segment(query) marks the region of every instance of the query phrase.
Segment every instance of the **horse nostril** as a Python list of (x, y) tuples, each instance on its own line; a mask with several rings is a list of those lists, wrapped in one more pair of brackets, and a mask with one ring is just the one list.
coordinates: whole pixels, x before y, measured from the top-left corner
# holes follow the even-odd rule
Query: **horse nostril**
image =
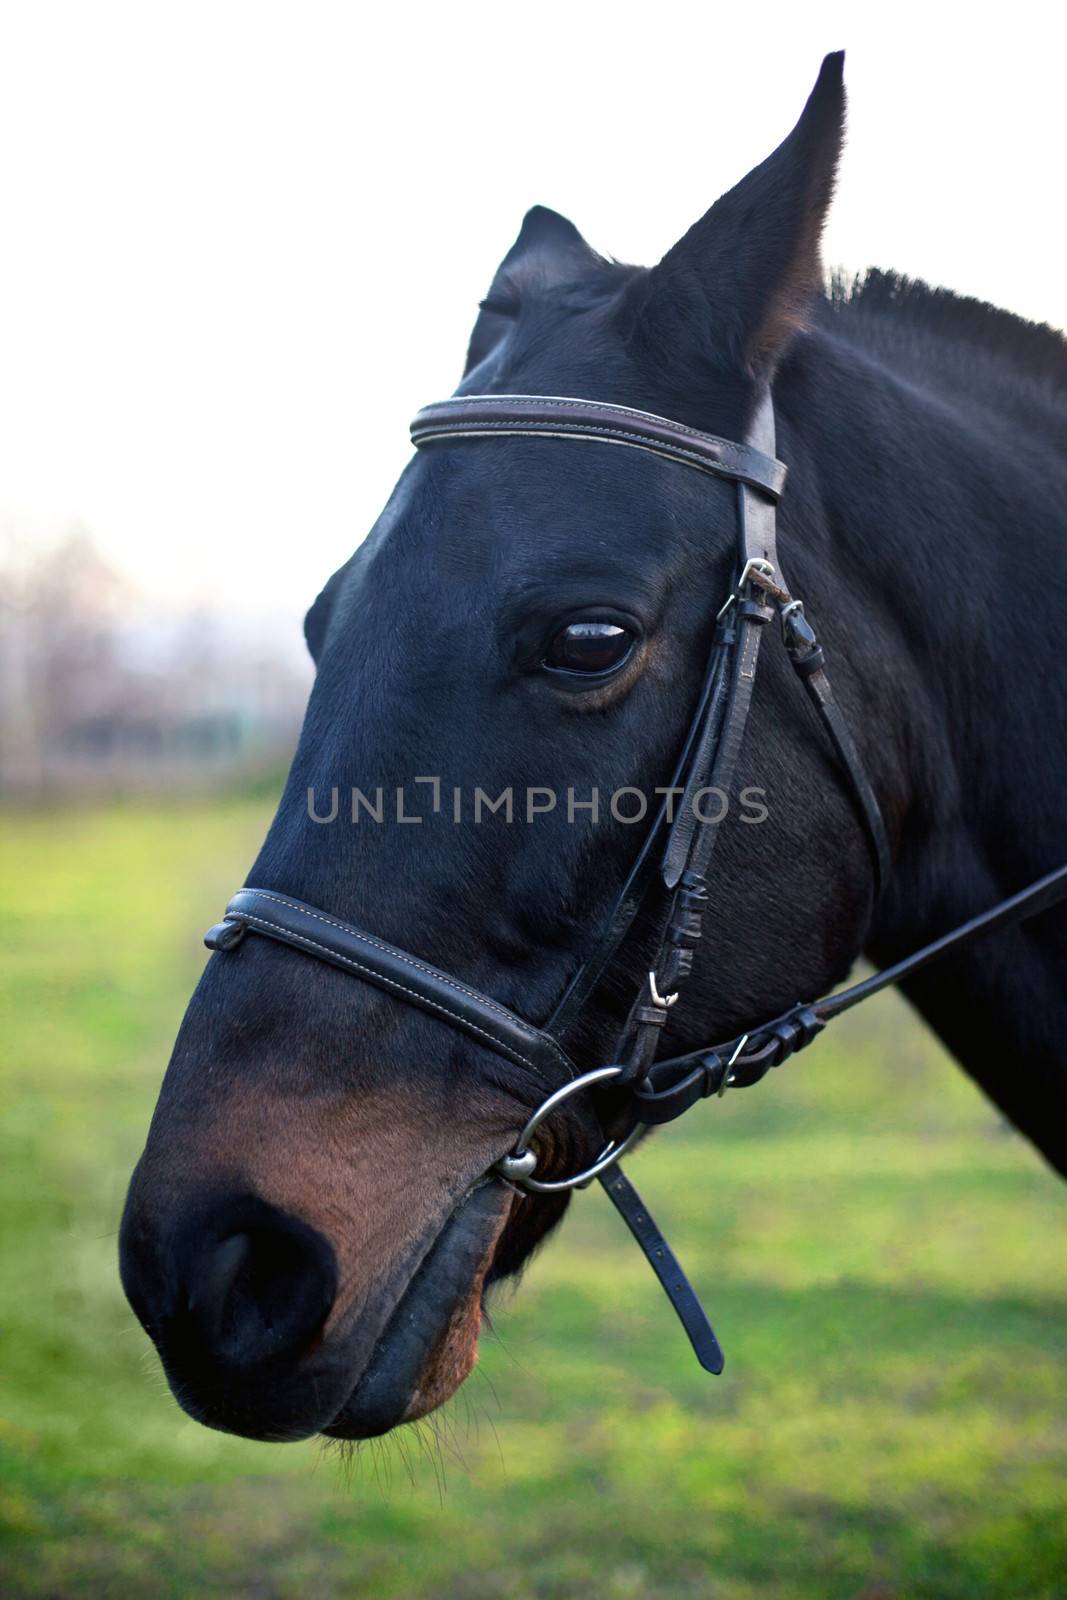
[(335, 1255), (328, 1241), (309, 1225), (259, 1200), (249, 1197), (220, 1207), (208, 1229), (196, 1229), (196, 1237), (187, 1239), (185, 1251), (185, 1310), (202, 1343), (215, 1358), (234, 1368), (297, 1355), (321, 1329), (335, 1299), (337, 1280)]
[(204, 1325), (213, 1324), (211, 1332), (221, 1333), (221, 1322), (230, 1298), (230, 1292), (251, 1250), (251, 1236), (246, 1233), (238, 1233), (225, 1238), (205, 1257), (198, 1279), (194, 1280), (188, 1294), (187, 1307)]

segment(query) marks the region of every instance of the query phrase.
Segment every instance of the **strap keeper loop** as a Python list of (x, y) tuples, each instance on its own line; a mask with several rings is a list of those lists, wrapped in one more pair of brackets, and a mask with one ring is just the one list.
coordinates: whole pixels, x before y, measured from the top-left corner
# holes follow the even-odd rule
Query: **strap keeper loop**
[(819, 645), (802, 657), (791, 655), (792, 664), (797, 675), (802, 679), (806, 679), (825, 666), (825, 655), (823, 650)]
[(737, 615), (743, 620), (763, 625), (773, 621), (775, 613), (772, 608), (753, 599), (744, 598), (738, 600), (736, 606)]

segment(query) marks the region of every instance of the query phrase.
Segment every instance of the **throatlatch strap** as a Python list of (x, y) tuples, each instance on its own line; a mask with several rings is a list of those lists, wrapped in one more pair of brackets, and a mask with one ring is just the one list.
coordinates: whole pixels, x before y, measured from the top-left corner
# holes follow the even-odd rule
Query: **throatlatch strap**
[[(883, 815), (847, 722), (834, 696), (824, 665), (824, 654), (807, 622), (794, 613), (785, 622), (787, 648), (794, 667), (832, 742), (866, 831), (876, 871), (876, 893), (880, 893), (888, 881), (892, 858)], [(810, 638), (812, 648), (804, 648)]]

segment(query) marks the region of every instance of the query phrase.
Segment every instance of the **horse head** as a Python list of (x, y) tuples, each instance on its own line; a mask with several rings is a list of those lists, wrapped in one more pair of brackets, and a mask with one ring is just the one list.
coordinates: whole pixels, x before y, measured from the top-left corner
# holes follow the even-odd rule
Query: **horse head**
[[(485, 436), (418, 452), (371, 533), (310, 607), (305, 633), (318, 670), (285, 793), (248, 882), (354, 923), (540, 1026), (553, 1012), (640, 849), (645, 798), (668, 782), (700, 695), (718, 604), (733, 580), (735, 486), (610, 442)], [(185, 1016), (127, 1204), (121, 1239), (123, 1281), (183, 1407), (207, 1424), (260, 1438), (375, 1435), (440, 1405), (472, 1369), (486, 1291), (519, 1269), (564, 1213), (565, 1195), (523, 1195), (490, 1173), (545, 1092), (535, 1073), (378, 987), (275, 941), (252, 939), (210, 960)], [(845, 113), (840, 57), (828, 57), (795, 130), (648, 271), (600, 258), (566, 219), (535, 207), (497, 273), (474, 328), (460, 394), (588, 397), (657, 414), (741, 441), (767, 384), (789, 358), (821, 283), (819, 239), (833, 184)], [(860, 947), (871, 911), (872, 869), (863, 835), (793, 699), (785, 668), (772, 666), (758, 687), (739, 778), (767, 798), (761, 828), (731, 814), (721, 831), (696, 1000), (668, 1031), (674, 1044), (728, 1032), (837, 980)], [(641, 976), (648, 930), (640, 918), (583, 1014), (571, 1051), (583, 1068), (604, 1061)], [(589, 1116), (572, 1103), (539, 1130), (538, 1160), (546, 1173), (569, 1171), (596, 1152)], [(807, 561), (800, 494), (788, 525), (798, 564)], [(782, 401), (782, 426), (796, 436), (803, 421)]]

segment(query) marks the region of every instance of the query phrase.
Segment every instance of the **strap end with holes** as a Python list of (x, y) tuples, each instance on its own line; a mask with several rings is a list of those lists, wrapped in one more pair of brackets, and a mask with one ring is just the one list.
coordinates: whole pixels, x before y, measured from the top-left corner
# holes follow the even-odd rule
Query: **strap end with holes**
[(600, 1182), (647, 1258), (683, 1326), (699, 1362), (703, 1368), (717, 1377), (724, 1369), (724, 1354), (702, 1304), (662, 1232), (620, 1166), (616, 1165), (612, 1171), (601, 1176)]

